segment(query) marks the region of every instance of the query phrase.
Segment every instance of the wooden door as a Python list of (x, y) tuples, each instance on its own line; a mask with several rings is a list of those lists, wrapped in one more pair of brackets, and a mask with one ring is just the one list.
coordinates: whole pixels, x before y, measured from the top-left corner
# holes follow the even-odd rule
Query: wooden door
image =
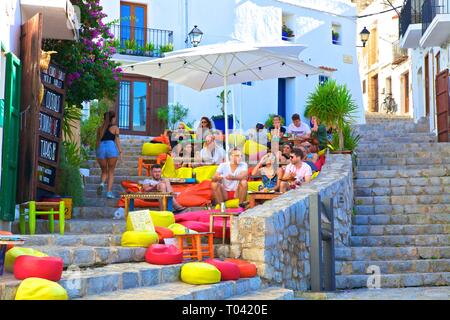
[(168, 105), (168, 81), (154, 78), (152, 78), (151, 83), (151, 100), (149, 113), (152, 120), (150, 124), (149, 131), (150, 135), (158, 135), (164, 132), (167, 124), (157, 118), (157, 111), (159, 107)]
[(403, 98), (404, 104), (404, 112), (405, 114), (409, 113), (409, 74), (408, 72), (404, 74), (403, 73), (402, 79), (403, 77), (403, 92), (404, 100)]
[(378, 75), (376, 75), (371, 78), (371, 82), (372, 95), (371, 93), (372, 99), (372, 104), (371, 111), (374, 112), (379, 112), (379, 102), (378, 79)]
[(436, 93), (437, 115), (438, 142), (449, 142), (450, 113), (449, 94), (449, 70), (447, 69), (439, 73), (436, 77)]
[(429, 76), (429, 57), (428, 53), (425, 57), (425, 63), (424, 61), (425, 69), (425, 115), (428, 116), (429, 116), (430, 112), (430, 99)]
[(37, 139), (35, 139), (35, 132), (37, 131), (39, 123), (39, 107), (38, 98), (41, 84), (39, 64), (41, 53), (43, 19), (42, 14), (37, 14), (22, 25), (20, 43), (21, 41), (21, 60), (22, 66), (20, 114), (20, 137), (19, 156), (18, 177), (17, 202), (20, 203), (31, 200), (36, 198), (37, 170)]

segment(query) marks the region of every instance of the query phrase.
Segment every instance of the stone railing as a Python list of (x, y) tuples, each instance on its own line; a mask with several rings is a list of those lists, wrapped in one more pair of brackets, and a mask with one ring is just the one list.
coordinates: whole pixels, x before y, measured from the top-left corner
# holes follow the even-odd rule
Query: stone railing
[(329, 155), (319, 177), (309, 184), (298, 189), (292, 190), (281, 196), (247, 211), (240, 215), (232, 225), (231, 234), (231, 243), (228, 255), (236, 258), (240, 257), (257, 265), (258, 273), (268, 284), (279, 285), (295, 290), (308, 290), (310, 286), (310, 262), (309, 209), (310, 195), (317, 193), (322, 197), (332, 197), (334, 200), (335, 246), (348, 246), (350, 241), (351, 221), (353, 202), (353, 185), (352, 162), (350, 155)]

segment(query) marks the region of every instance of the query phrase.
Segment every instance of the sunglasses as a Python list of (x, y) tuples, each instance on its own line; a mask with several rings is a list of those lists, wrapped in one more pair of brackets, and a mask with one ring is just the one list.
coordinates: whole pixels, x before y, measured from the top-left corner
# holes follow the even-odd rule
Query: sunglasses
[(295, 157), (293, 156), (288, 157), (291, 159), (292, 159)]

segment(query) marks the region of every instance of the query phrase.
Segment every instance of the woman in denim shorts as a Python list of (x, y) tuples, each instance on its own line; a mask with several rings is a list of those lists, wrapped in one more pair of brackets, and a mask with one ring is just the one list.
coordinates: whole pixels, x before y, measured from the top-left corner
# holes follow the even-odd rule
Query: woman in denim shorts
[(119, 156), (121, 159), (122, 150), (120, 144), (119, 133), (119, 129), (116, 123), (116, 115), (114, 111), (109, 111), (104, 113), (104, 120), (102, 125), (97, 131), (97, 148), (96, 152), (97, 160), (101, 168), (101, 182), (97, 190), (97, 194), (101, 195), (105, 186), (106, 180), (108, 180), (106, 198), (115, 198), (112, 192), (112, 188), (114, 180), (114, 172)]

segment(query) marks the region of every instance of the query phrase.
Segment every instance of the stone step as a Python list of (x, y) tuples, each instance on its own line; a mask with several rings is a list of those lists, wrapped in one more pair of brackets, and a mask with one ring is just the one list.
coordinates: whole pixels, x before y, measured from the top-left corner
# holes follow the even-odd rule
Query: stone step
[(71, 266), (85, 267), (89, 267), (120, 263), (139, 262), (145, 261), (144, 259), (146, 248), (134, 247), (124, 247), (114, 246), (100, 247), (86, 246), (78, 247), (56, 246), (29, 246), (50, 256), (55, 256), (63, 258), (65, 268)]
[(38, 234), (36, 235), (27, 235), (26, 237), (25, 246), (63, 246), (67, 247), (82, 246), (104, 247), (115, 246), (121, 246), (121, 234), (95, 234), (91, 235), (69, 234), (62, 235), (56, 234)]
[(444, 164), (437, 165), (433, 164), (432, 165), (428, 164), (419, 164), (397, 165), (358, 165), (356, 169), (356, 170), (361, 171), (369, 171), (380, 170), (392, 170), (413, 169), (423, 169), (438, 168), (442, 168), (443, 165), (446, 165), (446, 163)]
[[(396, 288), (405, 287), (428, 286), (446, 286), (450, 285), (450, 272), (444, 272), (440, 273), (415, 273), (393, 274), (385, 274), (380, 276), (381, 288)], [(368, 279), (373, 279), (373, 276), (367, 275), (340, 275), (336, 277), (336, 287), (339, 289), (343, 289), (366, 288)]]
[(85, 300), (223, 300), (255, 291), (261, 289), (261, 280), (258, 276), (253, 278), (243, 278), (236, 281), (226, 281), (208, 285), (193, 285), (181, 282), (180, 281), (160, 284), (144, 288), (138, 288), (125, 290), (121, 290), (107, 294), (89, 295), (83, 298)]
[[(99, 186), (99, 184), (90, 183), (85, 185), (84, 186), (84, 193), (87, 194), (97, 194), (97, 189)], [(113, 184), (112, 191), (117, 193), (121, 193), (125, 191), (123, 187), (121, 186), (120, 181), (114, 181), (115, 183)], [(101, 193), (105, 193), (106, 192), (106, 188), (103, 189), (105, 190)]]
[[(125, 231), (125, 227), (126, 225), (125, 220), (99, 219), (71, 219), (65, 221), (65, 233), (70, 234), (112, 234), (116, 235), (121, 234)], [(36, 222), (36, 234), (49, 234), (48, 221), (39, 219)], [(18, 220), (12, 223), (12, 232), (18, 234), (20, 233)], [(59, 232), (59, 224), (55, 221), (55, 234)], [(28, 224), (27, 222), (26, 234), (29, 234)]]
[(337, 247), (335, 250), (335, 256), (337, 261), (381, 260), (409, 260), (432, 259), (450, 259), (450, 246), (430, 247), (410, 246), (412, 247)]
[[(370, 182), (365, 182), (361, 180), (370, 179), (383, 179), (406, 178), (404, 179), (413, 178), (418, 178), (422, 177), (426, 178), (439, 177), (446, 177), (450, 176), (450, 165), (442, 165), (440, 166), (430, 166), (425, 169), (414, 169), (404, 168), (392, 170), (376, 170), (364, 171), (357, 167), (356, 173), (356, 178), (355, 183), (359, 186), (371, 186)], [(427, 186), (429, 182), (422, 180), (423, 181), (420, 185)], [(446, 181), (444, 184), (448, 183), (448, 180), (443, 180)], [(401, 185), (401, 180), (398, 184)], [(396, 186), (395, 182), (393, 185)]]
[(365, 188), (370, 188), (389, 187), (393, 188), (402, 187), (412, 187), (445, 186), (450, 186), (450, 176), (445, 176), (446, 173), (445, 170), (435, 171), (435, 175), (444, 174), (441, 176), (433, 176), (429, 177), (425, 176), (426, 172), (421, 178), (416, 176), (410, 177), (382, 178), (373, 178), (361, 179), (357, 178), (354, 182), (354, 186), (356, 190), (362, 190)]
[(359, 143), (362, 145), (371, 143), (372, 142), (378, 143), (380, 140), (384, 144), (397, 144), (418, 143), (423, 142), (428, 143), (433, 142), (437, 142), (436, 136), (426, 133), (421, 134), (417, 133), (413, 133), (409, 135), (405, 135), (404, 133), (399, 133), (392, 137), (386, 137), (380, 136), (375, 133), (370, 133), (370, 135), (364, 136)]
[[(354, 198), (357, 205), (401, 205), (409, 205), (432, 204), (450, 204), (450, 193), (434, 195), (406, 195), (406, 187), (398, 187), (394, 189), (386, 188), (375, 188), (377, 195), (373, 196), (363, 197), (358, 196)], [(389, 195), (394, 192), (397, 195)]]
[(352, 225), (352, 236), (368, 236), (391, 235), (425, 235), (446, 234), (450, 234), (450, 224), (427, 224), (417, 225), (415, 224), (411, 225), (405, 224), (399, 225), (401, 224), (394, 225), (383, 224), (379, 225)]
[(406, 127), (395, 129), (381, 126), (377, 128), (376, 127), (360, 129), (354, 132), (362, 137), (361, 142), (374, 141), (390, 141), (403, 143), (414, 142), (418, 142), (422, 139), (425, 140), (430, 138), (435, 140), (426, 140), (429, 142), (435, 141), (436, 138), (434, 134), (424, 131), (421, 132), (416, 130), (416, 128), (412, 127)]
[(450, 272), (450, 259), (429, 259), (425, 260), (402, 260), (380, 261), (338, 261), (335, 265), (336, 275), (355, 275), (357, 274), (366, 275), (374, 265), (375, 266), (379, 267), (381, 274), (411, 273), (427, 273), (446, 272)]
[(376, 225), (374, 226), (383, 225), (413, 225), (436, 224), (442, 224), (446, 225), (450, 224), (450, 214), (446, 213), (435, 213), (431, 214), (401, 214), (393, 215), (385, 214), (363, 215), (356, 215), (352, 217), (353, 224), (354, 226), (363, 225)]
[(275, 287), (266, 288), (240, 295), (229, 298), (226, 300), (246, 300), (244, 301), (253, 300), (294, 300), (294, 292), (288, 289)]
[(112, 199), (106, 198), (106, 194), (104, 192), (100, 197), (99, 195), (98, 197), (96, 193), (88, 192), (84, 192), (83, 206), (90, 207), (98, 207), (102, 208), (106, 207), (111, 208), (116, 208), (117, 210), (117, 204), (119, 200), (119, 196), (120, 192), (113, 192), (113, 193), (116, 198)]
[[(382, 197), (403, 195), (408, 196), (436, 196), (450, 194), (450, 185), (446, 186), (443, 185), (439, 186), (394, 186), (388, 187), (366, 188), (355, 188), (354, 191), (356, 197), (355, 199), (355, 203), (360, 204), (373, 204), (377, 199), (369, 200), (371, 199), (363, 199), (365, 198), (372, 197), (376, 198), (380, 196)], [(383, 202), (385, 201), (381, 200)]]
[(356, 149), (358, 153), (364, 153), (366, 152), (370, 154), (380, 152), (431, 152), (448, 151), (450, 147), (450, 143), (425, 142), (421, 143), (404, 143), (398, 144), (384, 143), (381, 139), (380, 141), (371, 143), (366, 143), (360, 141)]
[(403, 246), (450, 246), (450, 234), (434, 234), (430, 235), (426, 234), (421, 234), (419, 235), (392, 235), (370, 236), (365, 235), (363, 236), (351, 236), (351, 245), (357, 247), (355, 246), (364, 247), (373, 247), (386, 246), (390, 247)]
[[(143, 177), (134, 175), (116, 175), (115, 174), (114, 181), (116, 185), (120, 185), (120, 182), (126, 180), (137, 182), (141, 180), (143, 180), (147, 177)], [(85, 180), (86, 184), (95, 184), (99, 185), (101, 183), (101, 179), (100, 176), (88, 176), (90, 177), (86, 177)]]
[[(137, 164), (136, 163), (135, 167), (121, 167), (115, 168), (115, 175), (119, 176), (136, 175), (138, 174)], [(90, 169), (90, 176), (100, 176), (101, 174), (101, 169), (97, 167), (97, 168)], [(145, 169), (143, 172), (144, 176), (145, 174)]]
[(426, 150), (418, 151), (406, 151), (400, 150), (390, 151), (380, 150), (380, 152), (372, 151), (362, 151), (358, 153), (358, 159), (375, 159), (398, 158), (400, 159), (405, 158), (425, 158), (429, 159), (435, 157), (446, 156), (450, 156), (450, 146), (446, 149), (440, 149), (438, 153), (435, 151)]
[(365, 215), (380, 214), (389, 214), (393, 215), (398, 214), (415, 214), (422, 213), (420, 214), (433, 213), (443, 213), (450, 212), (450, 204), (434, 204), (431, 206), (427, 204), (406, 205), (398, 204), (393, 205), (354, 205), (356, 215), (357, 214)]
[[(153, 265), (145, 263), (125, 263), (109, 265), (104, 267), (82, 269), (78, 268), (74, 268), (64, 271), (59, 284), (64, 287), (67, 291), (69, 299), (75, 299), (93, 295), (140, 287), (147, 287), (170, 282), (178, 281), (181, 265), (171, 265), (165, 266)], [(15, 293), (21, 281), (14, 279), (13, 275), (9, 275), (12, 281), (8, 281), (3, 291), (8, 294), (3, 295), (3, 299), (14, 299)], [(1, 289), (0, 285), (0, 297), (2, 297)]]
[(357, 166), (398, 166), (421, 165), (433, 165), (450, 164), (450, 154), (443, 153), (441, 154), (436, 154), (431, 157), (419, 157), (411, 155), (407, 155), (403, 157), (391, 157), (371, 158), (365, 157), (364, 158), (365, 154), (358, 156), (357, 161)]
[(91, 207), (77, 207), (73, 208), (72, 218), (75, 219), (112, 219), (114, 216), (114, 212), (119, 208), (111, 207), (99, 207), (93, 206)]

